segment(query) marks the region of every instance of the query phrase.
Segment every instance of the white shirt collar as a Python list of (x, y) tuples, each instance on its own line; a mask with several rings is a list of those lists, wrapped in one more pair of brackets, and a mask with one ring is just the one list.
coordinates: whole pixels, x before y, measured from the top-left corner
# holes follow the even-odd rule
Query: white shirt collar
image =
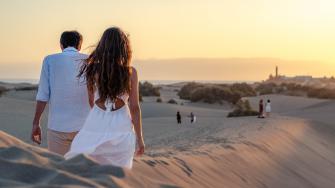
[(76, 48), (72, 47), (68, 47), (64, 49), (63, 48), (63, 52), (78, 52), (78, 50)]

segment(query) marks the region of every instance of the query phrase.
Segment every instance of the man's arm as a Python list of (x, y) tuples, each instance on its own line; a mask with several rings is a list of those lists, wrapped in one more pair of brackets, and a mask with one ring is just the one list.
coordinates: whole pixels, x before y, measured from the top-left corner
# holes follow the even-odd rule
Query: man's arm
[(34, 116), (32, 132), (31, 137), (32, 141), (38, 144), (41, 144), (42, 138), (40, 123), (41, 116), (47, 104), (47, 102), (43, 101), (37, 101), (36, 103), (35, 116)]
[(40, 123), (41, 116), (45, 108), (45, 107), (49, 100), (50, 96), (49, 72), (49, 67), (47, 62), (47, 58), (45, 58), (43, 62), (40, 78), (37, 96), (36, 97), (36, 108), (35, 113), (31, 135), (31, 137), (32, 141), (36, 143), (41, 144), (42, 139)]

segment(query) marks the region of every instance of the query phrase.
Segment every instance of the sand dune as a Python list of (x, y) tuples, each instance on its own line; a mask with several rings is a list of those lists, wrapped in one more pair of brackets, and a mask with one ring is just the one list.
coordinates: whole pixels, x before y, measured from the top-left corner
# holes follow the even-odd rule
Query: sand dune
[(62, 157), (48, 152), (43, 149), (31, 146), (1, 132), (0, 139), (1, 146), (0, 153), (1, 177), (0, 186), (29, 185), (53, 185), (57, 186), (74, 185), (93, 187), (105, 186), (130, 187), (168, 187), (172, 186), (181, 187), (333, 187), (335, 174), (335, 151), (330, 147), (335, 145), (335, 140), (324, 138), (304, 120), (280, 117), (273, 120), (260, 122), (251, 125), (246, 123), (246, 119), (238, 124), (228, 127), (226, 131), (205, 137), (206, 144), (184, 151), (166, 148), (164, 154), (135, 158), (134, 169), (130, 171), (115, 167), (97, 165), (87, 157), (81, 156), (66, 162)]
[[(136, 157), (132, 171), (110, 166), (100, 166), (86, 156), (79, 156), (66, 162), (61, 156), (50, 153), (43, 148), (30, 145), (29, 137), (33, 106), (33, 101), (21, 93), (12, 93), (0, 98), (0, 117), (1, 127), (0, 138), (0, 187), (26, 186), (43, 187), (72, 187), (76, 186), (85, 187), (226, 187), (279, 187), (321, 187), (330, 188), (335, 185), (335, 134), (333, 112), (335, 105), (334, 101), (272, 95), (262, 97), (272, 99), (272, 106), (275, 113), (269, 119), (259, 119), (254, 117), (232, 118), (225, 118), (228, 111), (226, 106), (212, 108), (202, 104), (193, 104), (177, 105), (147, 101), (142, 104), (145, 140), (147, 145), (146, 155), (142, 157)], [(175, 113), (179, 109), (184, 116), (182, 125), (176, 125), (175, 120)], [(198, 117), (197, 124), (190, 124), (186, 115), (193, 111)], [(252, 105), (257, 106), (258, 98), (250, 98)], [(172, 97), (176, 94), (171, 92), (164, 96)], [(8, 135), (8, 132), (16, 137)], [(17, 137), (25, 141), (20, 141)]]

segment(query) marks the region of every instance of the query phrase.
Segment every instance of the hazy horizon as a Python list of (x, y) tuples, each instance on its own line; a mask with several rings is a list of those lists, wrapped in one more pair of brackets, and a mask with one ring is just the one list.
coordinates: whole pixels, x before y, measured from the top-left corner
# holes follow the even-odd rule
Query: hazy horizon
[[(331, 66), (322, 65), (325, 70), (314, 69), (316, 65), (321, 67), (322, 63), (314, 61), (304, 61), (304, 67), (301, 67), (301, 61), (295, 60), (284, 60), (277, 58), (177, 58), (173, 59), (158, 59), (136, 60), (133, 61), (133, 66), (137, 68), (141, 80), (197, 80), (220, 81), (259, 81), (267, 79), (270, 74), (275, 75), (275, 67), (279, 66), (279, 74), (288, 76), (305, 75), (310, 75), (314, 77), (335, 76)], [(0, 70), (0, 79), (39, 79), (40, 68), (41, 64), (34, 67), (27, 63), (18, 64), (7, 65), (7, 67)], [(240, 74), (236, 74), (236, 70), (241, 70)], [(12, 72), (16, 72), (18, 74), (13, 74)]]

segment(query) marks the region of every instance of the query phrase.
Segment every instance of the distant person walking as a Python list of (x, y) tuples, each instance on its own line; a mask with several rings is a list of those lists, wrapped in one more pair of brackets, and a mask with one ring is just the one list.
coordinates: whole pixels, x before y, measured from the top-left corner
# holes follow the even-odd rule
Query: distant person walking
[(179, 124), (181, 124), (181, 115), (179, 111), (178, 111), (176, 115), (178, 125)]
[(196, 121), (196, 117), (192, 111), (190, 115), (191, 123), (195, 123)]
[(266, 111), (266, 117), (270, 117), (271, 109), (271, 101), (269, 100), (267, 100), (265, 111)]
[(262, 98), (259, 102), (259, 113), (258, 118), (264, 118), (264, 108), (263, 101)]

